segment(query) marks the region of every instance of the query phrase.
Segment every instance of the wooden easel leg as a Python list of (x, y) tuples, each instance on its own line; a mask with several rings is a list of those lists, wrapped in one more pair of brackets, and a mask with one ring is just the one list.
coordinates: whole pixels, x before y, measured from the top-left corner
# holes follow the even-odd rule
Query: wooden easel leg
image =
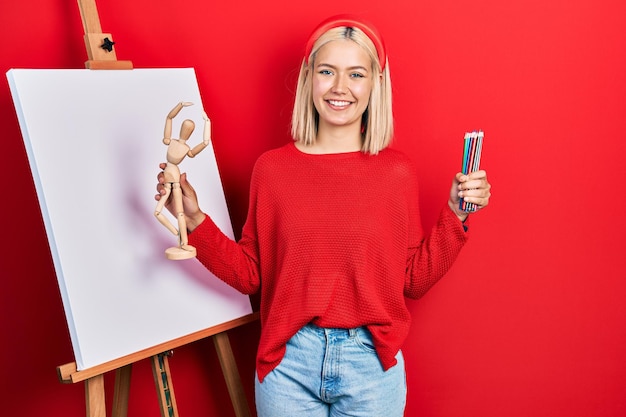
[(88, 417), (106, 417), (105, 389), (104, 384), (104, 375), (103, 374), (90, 378), (85, 381), (86, 407), (86, 413)]
[(161, 354), (155, 355), (151, 358), (154, 379), (159, 399), (160, 408), (162, 417), (178, 417), (178, 413), (175, 399), (167, 355), (165, 352)]
[(128, 413), (128, 407), (130, 391), (130, 383), (132, 367), (132, 363), (116, 370), (116, 374), (112, 412), (112, 417), (127, 417)]
[(228, 336), (225, 332), (214, 334), (213, 338), (217, 353), (222, 369), (226, 383), (231, 399), (237, 417), (251, 417), (245, 394), (229, 340)]

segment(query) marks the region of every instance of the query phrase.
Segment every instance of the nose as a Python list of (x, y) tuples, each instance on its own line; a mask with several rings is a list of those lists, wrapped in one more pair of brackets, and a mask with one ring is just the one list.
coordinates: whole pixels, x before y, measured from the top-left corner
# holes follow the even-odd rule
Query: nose
[(343, 94), (347, 92), (348, 88), (348, 83), (346, 77), (340, 74), (336, 76), (334, 84), (332, 89), (333, 93)]

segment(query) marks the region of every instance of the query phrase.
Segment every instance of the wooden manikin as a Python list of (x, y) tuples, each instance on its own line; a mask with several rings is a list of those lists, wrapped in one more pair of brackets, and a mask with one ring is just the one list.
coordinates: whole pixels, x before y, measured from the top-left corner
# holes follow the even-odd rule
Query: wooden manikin
[[(166, 156), (167, 162), (164, 172), (164, 183), (165, 193), (158, 202), (154, 214), (158, 221), (179, 238), (178, 246), (166, 249), (165, 254), (168, 259), (179, 260), (192, 258), (196, 256), (196, 249), (188, 244), (187, 228), (183, 208), (182, 192), (180, 186), (180, 171), (178, 165), (186, 156), (193, 158), (209, 145), (210, 139), (210, 120), (203, 111), (204, 126), (203, 141), (192, 149), (185, 143), (194, 131), (195, 125), (192, 120), (187, 119), (182, 122), (179, 139), (171, 139), (172, 129), (172, 121), (183, 108), (193, 104), (188, 102), (180, 102), (170, 111), (166, 118), (163, 142), (168, 147)], [(171, 193), (174, 212), (176, 216), (178, 229), (162, 214), (163, 208)]]

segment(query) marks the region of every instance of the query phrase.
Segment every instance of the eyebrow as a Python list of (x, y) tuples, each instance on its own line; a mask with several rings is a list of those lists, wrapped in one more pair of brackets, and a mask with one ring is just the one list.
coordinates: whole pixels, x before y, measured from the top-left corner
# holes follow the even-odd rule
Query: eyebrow
[[(351, 70), (360, 70), (367, 71), (369, 70), (365, 67), (358, 65), (350, 67), (349, 67), (346, 69)], [(316, 68), (324, 67), (328, 67), (333, 69), (337, 69), (337, 67), (333, 65), (325, 63), (321, 63), (317, 65), (316, 64)]]

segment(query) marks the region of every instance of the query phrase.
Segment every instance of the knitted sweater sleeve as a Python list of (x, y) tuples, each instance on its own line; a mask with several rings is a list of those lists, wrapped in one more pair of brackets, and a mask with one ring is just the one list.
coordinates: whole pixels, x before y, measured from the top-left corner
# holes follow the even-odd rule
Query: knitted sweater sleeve
[(446, 204), (441, 211), (437, 221), (428, 235), (424, 236), (421, 228), (417, 198), (417, 186), (415, 183), (409, 210), (414, 220), (409, 242), (413, 242), (408, 247), (404, 292), (405, 296), (414, 299), (420, 298), (446, 274), (456, 259), (467, 239), (467, 234), (462, 223)]
[(259, 290), (261, 282), (260, 277), (259, 253), (256, 230), (256, 202), (257, 190), (256, 185), (257, 181), (255, 173), (253, 172), (251, 183), (250, 200), (247, 220), (243, 230), (241, 239), (237, 242), (225, 235), (209, 216), (189, 236), (189, 243), (197, 249), (197, 258), (203, 265), (217, 277), (243, 294), (254, 294)]
[(189, 243), (197, 249), (197, 258), (203, 265), (217, 277), (243, 294), (252, 294), (257, 292), (260, 286), (258, 260), (253, 246), (233, 241), (221, 231), (208, 215), (204, 222), (189, 235)]

